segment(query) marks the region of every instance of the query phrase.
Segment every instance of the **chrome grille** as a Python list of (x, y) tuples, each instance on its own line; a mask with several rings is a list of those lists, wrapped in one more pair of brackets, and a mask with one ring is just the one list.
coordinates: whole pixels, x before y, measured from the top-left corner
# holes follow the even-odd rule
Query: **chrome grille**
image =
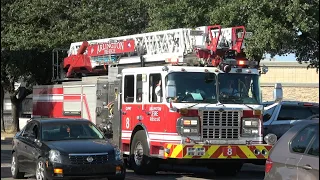
[(241, 116), (240, 111), (221, 111), (215, 110), (217, 111), (203, 111), (202, 114), (202, 138), (205, 139), (238, 139), (240, 135), (240, 124)]
[[(110, 160), (109, 156), (111, 155), (107, 153), (100, 153), (98, 154), (69, 154), (69, 159), (72, 165), (73, 164), (105, 164)], [(88, 157), (92, 157), (92, 162), (88, 161)]]

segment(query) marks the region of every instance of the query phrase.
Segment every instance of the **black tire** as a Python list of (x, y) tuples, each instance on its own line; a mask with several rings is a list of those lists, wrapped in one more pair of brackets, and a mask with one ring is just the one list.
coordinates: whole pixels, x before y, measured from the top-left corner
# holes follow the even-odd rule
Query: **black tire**
[[(136, 174), (147, 175), (155, 174), (157, 172), (158, 168), (158, 164), (155, 159), (150, 158), (149, 155), (149, 150), (147, 142), (147, 138), (144, 131), (143, 130), (139, 130), (134, 136), (133, 139), (130, 154), (130, 164), (132, 168)], [(142, 158), (138, 164), (137, 163), (135, 160), (135, 151), (138, 145), (140, 146), (141, 145), (142, 146), (143, 154)]]
[[(43, 158), (39, 158), (36, 165), (36, 172), (35, 170), (36, 174), (35, 175), (37, 180), (39, 179), (39, 176), (42, 176), (42, 180), (48, 180), (45, 168), (45, 160)], [(40, 167), (41, 165), (42, 167), (42, 168)]]
[(133, 170), (131, 164), (130, 160), (130, 156), (126, 157), (124, 160), (125, 168), (128, 169)]
[(240, 172), (243, 165), (243, 163), (236, 163), (232, 164), (223, 164), (219, 165), (214, 168), (215, 174), (218, 176), (235, 176)]
[[(13, 179), (24, 179), (25, 172), (24, 174), (24, 172), (20, 172), (19, 168), (18, 159), (16, 153), (17, 152), (13, 152), (12, 156), (11, 167), (11, 172)], [(14, 167), (14, 171), (13, 169)]]

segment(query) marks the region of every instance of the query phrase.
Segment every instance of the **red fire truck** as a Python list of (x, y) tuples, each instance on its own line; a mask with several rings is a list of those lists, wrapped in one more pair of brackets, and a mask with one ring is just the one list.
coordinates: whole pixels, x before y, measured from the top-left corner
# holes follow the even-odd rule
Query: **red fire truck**
[(96, 40), (72, 43), (66, 58), (60, 60), (59, 55), (60, 51), (54, 51), (53, 57), (55, 85), (45, 86), (35, 86), (33, 92), (33, 117), (45, 117), (84, 118), (93, 122), (116, 144), (121, 148), (124, 156), (136, 173), (145, 174), (156, 172), (159, 163), (178, 163), (197, 164), (213, 168), (218, 174), (236, 174), (241, 168), (244, 163), (264, 163), (276, 138), (271, 134), (263, 137), (262, 119), (261, 90), (259, 84), (259, 77), (261, 73), (265, 73), (266, 69), (260, 67), (258, 63), (247, 59), (243, 50), (245, 46), (244, 41), (252, 34), (245, 31), (244, 26), (227, 28), (223, 28), (219, 25), (213, 26), (204, 26), (193, 29), (184, 28)]

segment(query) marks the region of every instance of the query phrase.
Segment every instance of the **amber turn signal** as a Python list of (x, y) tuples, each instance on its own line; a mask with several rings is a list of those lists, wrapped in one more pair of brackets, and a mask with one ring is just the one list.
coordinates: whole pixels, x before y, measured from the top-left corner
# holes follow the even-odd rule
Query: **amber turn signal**
[(63, 174), (63, 169), (59, 168), (54, 168), (54, 173), (57, 174)]

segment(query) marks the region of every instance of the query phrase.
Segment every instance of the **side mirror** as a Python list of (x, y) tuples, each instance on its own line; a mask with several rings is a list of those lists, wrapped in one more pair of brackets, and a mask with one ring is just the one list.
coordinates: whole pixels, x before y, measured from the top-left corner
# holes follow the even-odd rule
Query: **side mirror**
[(169, 80), (167, 83), (166, 90), (166, 98), (175, 98), (176, 96), (176, 86), (174, 81)]
[(280, 83), (276, 83), (274, 87), (273, 98), (274, 96), (274, 101), (282, 101), (283, 97), (283, 93), (282, 84)]

